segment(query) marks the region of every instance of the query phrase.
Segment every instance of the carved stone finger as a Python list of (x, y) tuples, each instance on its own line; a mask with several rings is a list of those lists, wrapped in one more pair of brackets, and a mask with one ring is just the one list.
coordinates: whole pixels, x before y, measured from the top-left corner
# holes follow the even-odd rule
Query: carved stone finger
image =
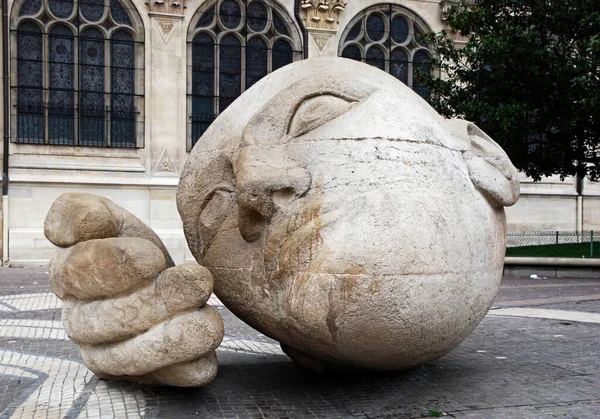
[(63, 304), (62, 319), (70, 339), (77, 343), (95, 344), (116, 342), (141, 333), (177, 314), (204, 306), (212, 292), (213, 280), (211, 273), (205, 268), (196, 264), (184, 264), (164, 270), (156, 280), (144, 287), (117, 298), (87, 302), (66, 299)]
[(126, 380), (140, 383), (156, 385), (165, 385), (181, 387), (196, 387), (203, 386), (211, 382), (215, 378), (218, 371), (218, 360), (215, 350), (205, 356), (194, 360), (171, 365), (141, 376), (114, 376), (107, 374), (97, 374), (100, 378), (113, 380), (118, 379)]
[(145, 239), (130, 237), (124, 238), (110, 238), (79, 243), (67, 249), (58, 249), (50, 264), (50, 284), (53, 291), (60, 299), (66, 299), (72, 296), (81, 300), (90, 300), (116, 296), (129, 292), (142, 286), (157, 277), (160, 272), (166, 268), (166, 262), (163, 254), (155, 244)]
[(148, 374), (142, 377), (148, 383), (158, 384), (182, 387), (193, 387), (205, 385), (209, 383), (216, 377), (218, 370), (218, 359), (215, 351), (211, 351), (208, 355), (198, 359), (186, 362), (171, 365)]
[(115, 343), (96, 345), (85, 344), (80, 347), (83, 358), (88, 368), (96, 374), (101, 376), (107, 374), (115, 376), (140, 376), (171, 365), (200, 358), (215, 350), (222, 340), (224, 332), (223, 324), (219, 311), (208, 305), (198, 310), (182, 314), (157, 325), (146, 332), (127, 340)]
[(69, 247), (84, 241), (114, 237), (136, 237), (148, 240), (155, 244), (162, 252), (168, 266), (175, 266), (166, 248), (160, 239), (152, 229), (128, 211), (120, 207), (104, 197), (85, 193), (68, 193), (62, 195), (54, 202), (45, 219), (44, 232), (47, 239), (58, 247)]

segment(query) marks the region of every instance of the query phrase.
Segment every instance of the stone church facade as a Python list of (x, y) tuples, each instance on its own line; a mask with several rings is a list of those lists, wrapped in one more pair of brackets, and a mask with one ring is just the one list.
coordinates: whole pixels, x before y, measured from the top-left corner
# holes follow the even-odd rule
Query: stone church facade
[[(64, 192), (90, 192), (108, 197), (150, 225), (163, 240), (177, 263), (193, 259), (185, 243), (175, 200), (178, 177), (189, 152), (212, 121), (233, 100), (266, 74), (294, 61), (316, 56), (341, 56), (364, 61), (394, 75), (418, 93), (426, 93), (413, 76), (418, 71), (433, 71), (425, 64), (430, 54), (420, 34), (443, 29), (444, 1), (430, 0), (7, 0), (4, 34), (8, 34), (1, 55), (7, 66), (1, 111), (7, 111), (0, 130), (6, 127), (4, 162), (8, 162), (9, 186), (3, 200), (3, 264), (45, 264), (54, 250), (43, 234), (43, 221), (52, 201)], [(594, 183), (584, 185), (585, 200), (577, 194), (574, 181), (554, 179), (535, 184), (524, 178), (522, 182), (522, 200), (507, 212), (510, 229), (595, 229), (600, 223), (600, 206), (594, 198), (600, 191)]]

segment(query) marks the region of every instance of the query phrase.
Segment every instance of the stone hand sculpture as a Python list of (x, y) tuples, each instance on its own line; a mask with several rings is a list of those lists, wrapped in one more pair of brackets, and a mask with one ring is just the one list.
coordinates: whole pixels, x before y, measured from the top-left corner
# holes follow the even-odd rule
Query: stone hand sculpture
[(217, 372), (217, 359), (215, 350), (222, 340), (224, 331), (221, 317), (217, 310), (205, 304), (212, 292), (213, 278), (207, 269), (195, 264), (174, 265), (164, 245), (151, 229), (134, 216), (105, 198), (88, 194), (64, 194), (54, 202), (46, 218), (45, 227), (46, 237), (60, 248), (50, 263), (50, 281), (52, 290), (63, 302), (62, 318), (69, 338), (79, 345), (86, 365), (97, 375), (104, 378), (119, 378), (148, 383), (181, 386), (202, 386), (213, 380)]
[(278, 341), (291, 358), (313, 369), (349, 367), (386, 371), (406, 368), (443, 356), (468, 336), (490, 308), (501, 279), (505, 248), (505, 219), (503, 207), (517, 202), (519, 191), (517, 172), (502, 149), (475, 125), (459, 120), (444, 120), (423, 99), (389, 74), (364, 64), (340, 58), (324, 58), (293, 63), (266, 77), (237, 99), (207, 130), (189, 156), (180, 179), (177, 202), (188, 244), (197, 261), (211, 271), (215, 279), (215, 293), (231, 311), (254, 328)]
[(262, 79), (226, 109), (199, 140), (183, 170), (176, 199), (187, 242), (200, 266), (173, 267), (163, 245), (147, 226), (106, 199), (85, 195), (64, 195), (54, 204), (46, 222), (46, 236), (61, 249), (51, 265), (52, 288), (65, 303), (64, 318), (70, 337), (80, 344), (86, 365), (101, 376), (133, 376), (138, 380), (177, 385), (203, 385), (217, 372), (214, 351), (224, 333), (219, 315), (207, 305), (200, 309), (210, 293), (214, 276), (214, 292), (233, 313), (261, 332), (280, 342), (287, 355), (311, 369), (342, 368), (393, 370), (408, 368), (444, 355), (467, 337), (487, 312), (497, 292), (502, 273), (506, 230), (503, 207), (517, 202), (519, 191), (517, 172), (502, 149), (475, 125), (459, 120), (444, 120), (422, 99), (395, 78), (371, 66), (340, 58), (324, 58), (293, 63)]

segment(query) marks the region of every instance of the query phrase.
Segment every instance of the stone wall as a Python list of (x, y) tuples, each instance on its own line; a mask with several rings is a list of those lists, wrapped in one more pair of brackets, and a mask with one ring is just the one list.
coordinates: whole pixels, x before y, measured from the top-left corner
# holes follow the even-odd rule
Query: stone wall
[(175, 201), (175, 188), (157, 186), (145, 187), (126, 185), (117, 188), (112, 185), (83, 185), (59, 183), (36, 184), (30, 183), (13, 184), (10, 193), (10, 211), (13, 215), (9, 220), (10, 236), (10, 260), (12, 265), (37, 264), (45, 264), (54, 252), (54, 248), (43, 236), (43, 222), (53, 201), (63, 193), (83, 191), (100, 195), (109, 198), (134, 214), (154, 229), (164, 242), (174, 260), (181, 262), (192, 259), (184, 239), (180, 217), (177, 212)]

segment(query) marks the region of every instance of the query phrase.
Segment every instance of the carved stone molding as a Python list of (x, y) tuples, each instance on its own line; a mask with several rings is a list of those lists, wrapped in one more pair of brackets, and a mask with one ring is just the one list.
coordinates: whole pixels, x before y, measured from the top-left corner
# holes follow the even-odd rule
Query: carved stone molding
[(169, 18), (164, 15), (157, 15), (159, 16), (154, 16), (154, 20), (157, 25), (159, 30), (157, 31), (160, 35), (165, 44), (168, 44), (170, 39), (175, 32), (179, 29), (179, 21)]
[(443, 21), (446, 21), (447, 15), (448, 17), (448, 13), (452, 6), (456, 4), (456, 1), (446, 0), (444, 0), (440, 2), (441, 12), (441, 17)]
[(331, 36), (323, 35), (314, 35), (315, 42), (319, 50), (322, 51), (327, 43), (330, 37)]
[[(459, 0), (441, 0), (440, 3), (441, 11), (441, 15), (442, 21), (446, 21), (448, 16), (448, 14), (451, 8), (459, 3)], [(467, 5), (471, 6), (475, 5), (475, 0), (467, 0)]]
[(332, 33), (330, 32), (311, 32), (311, 35), (317, 47), (317, 49), (319, 53), (321, 56), (330, 38), (332, 38)]
[(307, 29), (321, 29), (337, 31), (339, 14), (344, 11), (348, 0), (301, 0), (301, 8), (303, 9), (304, 17), (304, 23)]
[(185, 7), (185, 0), (149, 0), (147, 3), (151, 13), (165, 14), (172, 15), (183, 16)]
[(156, 167), (155, 172), (172, 173), (176, 173), (176, 171), (175, 167), (166, 150), (167, 149), (164, 149), (160, 159)]
[(163, 34), (163, 35), (168, 36), (171, 32), (174, 27), (174, 23), (172, 22), (167, 22), (161, 21), (158, 23), (160, 27)]

